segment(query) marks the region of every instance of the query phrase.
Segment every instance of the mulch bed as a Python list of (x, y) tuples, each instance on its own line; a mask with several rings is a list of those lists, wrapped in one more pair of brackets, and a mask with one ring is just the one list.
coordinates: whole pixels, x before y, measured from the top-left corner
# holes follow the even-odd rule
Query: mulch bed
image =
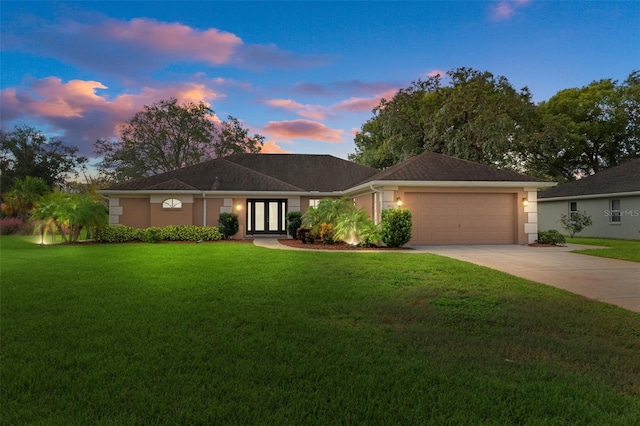
[(561, 245), (553, 244), (548, 244), (534, 243), (530, 243), (532, 244), (527, 244), (531, 247), (562, 247)]
[(278, 241), (282, 244), (293, 248), (317, 250), (332, 250), (355, 251), (377, 251), (382, 250), (387, 251), (410, 250), (412, 248), (403, 247), (399, 248), (377, 247), (362, 247), (356, 246), (354, 247), (343, 242), (337, 242), (333, 244), (323, 244), (319, 243), (315, 244), (305, 244), (301, 241), (296, 239), (279, 239)]

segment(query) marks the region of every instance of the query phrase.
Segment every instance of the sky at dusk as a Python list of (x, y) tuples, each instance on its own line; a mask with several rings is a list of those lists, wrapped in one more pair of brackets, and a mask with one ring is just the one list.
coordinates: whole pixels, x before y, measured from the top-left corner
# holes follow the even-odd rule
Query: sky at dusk
[(460, 67), (468, 67), (506, 77), (516, 89), (528, 86), (536, 103), (547, 99), (562, 89), (585, 86), (592, 81), (607, 78), (621, 81), (640, 66), (640, 1), (504, 1), (340, 2), (272, 2), (118, 1), (46, 2), (1, 1), (1, 60), (0, 113), (2, 129), (9, 132), (17, 125), (30, 125), (79, 148), (82, 154), (93, 157), (93, 142), (99, 138), (118, 138), (118, 128), (147, 104), (174, 97), (184, 101), (206, 102), (222, 120), (232, 114), (253, 132), (266, 136), (265, 152), (329, 154), (344, 158), (355, 150), (353, 135), (372, 115), (371, 110), (383, 96), (389, 100), (399, 88), (407, 87), (414, 80)]

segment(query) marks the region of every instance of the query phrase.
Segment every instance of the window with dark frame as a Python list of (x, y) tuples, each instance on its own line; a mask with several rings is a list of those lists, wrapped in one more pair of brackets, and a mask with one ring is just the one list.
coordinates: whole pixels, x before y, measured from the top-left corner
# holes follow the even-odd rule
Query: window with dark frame
[(569, 208), (570, 220), (574, 221), (574, 215), (578, 213), (577, 204), (577, 202), (570, 202), (569, 204)]
[(621, 221), (621, 204), (619, 199), (613, 199), (611, 200), (610, 201), (610, 223), (620, 223)]

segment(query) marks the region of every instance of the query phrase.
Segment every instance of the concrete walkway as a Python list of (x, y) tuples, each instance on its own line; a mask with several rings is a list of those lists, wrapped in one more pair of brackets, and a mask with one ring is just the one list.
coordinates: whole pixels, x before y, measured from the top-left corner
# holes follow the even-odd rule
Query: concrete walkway
[[(515, 245), (467, 245), (435, 246), (413, 246), (415, 250), (399, 251), (393, 253), (410, 253), (417, 254), (423, 252), (432, 253), (484, 266), (513, 275), (559, 288), (594, 299), (622, 307), (631, 311), (640, 312), (640, 263), (571, 253), (569, 251), (594, 247), (569, 244), (565, 247), (535, 247)], [(255, 238), (254, 244), (265, 248), (291, 250), (297, 250), (280, 244), (276, 238)]]
[(569, 251), (594, 247), (569, 244), (565, 247), (535, 247), (514, 245), (444, 246), (419, 246), (414, 248), (422, 252), (432, 253), (473, 263), (508, 273), (512, 275), (560, 288), (590, 298), (616, 305), (635, 312), (640, 312), (640, 263), (572, 253)]

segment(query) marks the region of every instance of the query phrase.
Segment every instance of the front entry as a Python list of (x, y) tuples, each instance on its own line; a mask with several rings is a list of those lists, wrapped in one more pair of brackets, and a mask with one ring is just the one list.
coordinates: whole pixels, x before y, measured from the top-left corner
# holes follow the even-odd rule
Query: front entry
[(247, 202), (247, 234), (286, 234), (286, 200), (270, 199), (249, 199)]

